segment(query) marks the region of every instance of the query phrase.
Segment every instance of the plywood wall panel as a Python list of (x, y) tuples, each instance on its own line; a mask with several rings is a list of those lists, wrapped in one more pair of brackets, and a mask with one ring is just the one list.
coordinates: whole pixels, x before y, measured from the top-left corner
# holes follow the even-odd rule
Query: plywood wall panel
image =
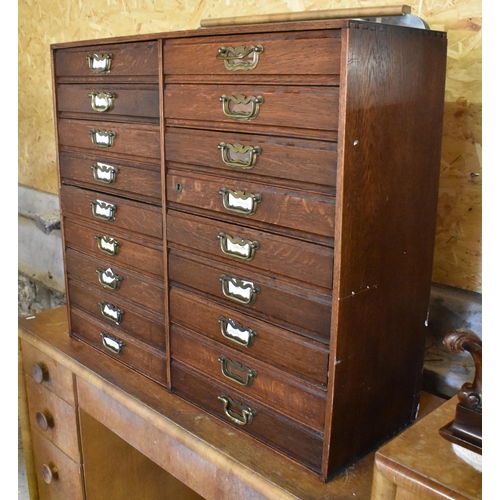
[[(201, 19), (275, 13), (389, 5), (397, 3), (389, 0), (330, 0), (101, 0), (20, 0), (18, 10), (19, 43), (18, 76), (19, 183), (50, 193), (57, 193), (57, 183), (49, 47), (50, 43), (199, 28)], [(417, 0), (405, 3), (411, 6), (413, 14), (422, 17), (432, 29), (447, 31), (449, 42), (441, 177), (434, 271), (433, 280), (439, 283), (477, 292), (481, 292), (481, 195), (482, 39), (482, 5), (480, 0)]]

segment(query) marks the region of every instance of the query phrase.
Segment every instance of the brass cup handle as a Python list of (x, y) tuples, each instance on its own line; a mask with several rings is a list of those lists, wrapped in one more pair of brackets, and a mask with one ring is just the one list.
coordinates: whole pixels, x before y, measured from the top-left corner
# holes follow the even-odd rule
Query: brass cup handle
[[(224, 94), (218, 98), (221, 103), (222, 101), (222, 109), (225, 116), (232, 119), (246, 121), (254, 120), (258, 116), (260, 108), (264, 101), (263, 96), (246, 96), (241, 94), (234, 96), (230, 95), (230, 96)], [(242, 107), (246, 108), (250, 106), (249, 110), (246, 109), (240, 110)]]
[(109, 149), (113, 147), (116, 136), (116, 132), (114, 131), (101, 130), (95, 129), (90, 129), (89, 133), (91, 137), (92, 144), (97, 147)]
[(46, 484), (51, 484), (53, 480), (58, 480), (59, 478), (59, 471), (57, 467), (52, 463), (48, 463), (50, 464), (43, 464), (41, 468), (41, 474), (43, 479)]
[(105, 184), (113, 184), (116, 180), (116, 176), (118, 172), (117, 168), (113, 166), (98, 162), (97, 162), (91, 166), (93, 174), (93, 178), (98, 182)]
[(92, 209), (92, 213), (95, 218), (106, 221), (110, 222), (114, 220), (116, 215), (117, 207), (116, 205), (99, 200), (95, 200), (90, 203)]
[(109, 73), (111, 70), (111, 65), (113, 58), (113, 53), (105, 53), (101, 54), (91, 53), (86, 56), (88, 62), (89, 68), (93, 73)]
[(103, 317), (113, 322), (117, 325), (120, 325), (123, 320), (124, 312), (122, 309), (116, 307), (112, 304), (108, 303), (104, 301), (100, 301), (98, 304), (100, 308), (101, 313)]
[(91, 92), (87, 95), (91, 98), (91, 108), (95, 111), (100, 113), (113, 110), (114, 105), (114, 101), (117, 94), (110, 92)]
[(98, 234), (95, 237), (97, 244), (99, 250), (104, 253), (111, 256), (117, 256), (118, 252), (121, 245), (120, 241), (117, 240), (112, 237)]
[(115, 290), (115, 291), (119, 289), (123, 278), (119, 275), (115, 274), (111, 268), (105, 270), (99, 267), (96, 271), (98, 278), (99, 283), (104, 287), (108, 289)]
[(224, 377), (238, 384), (246, 387), (250, 387), (254, 380), (257, 375), (257, 371), (244, 366), (240, 362), (230, 360), (221, 354), (218, 359), (220, 363), (222, 373)]
[(121, 355), (126, 345), (125, 342), (111, 335), (106, 332), (101, 332), (100, 335), (101, 335), (102, 343), (103, 347), (113, 353)]
[(223, 315), (218, 320), (222, 336), (227, 339), (241, 346), (249, 348), (253, 346), (255, 339), (258, 335), (258, 331), (244, 326), (240, 323), (235, 321), (230, 318), (225, 318)]
[(252, 261), (255, 256), (256, 251), (259, 247), (258, 241), (245, 240), (238, 236), (232, 236), (228, 235), (223, 232), (219, 232), (216, 238), (220, 240), (220, 247), (222, 252), (226, 255), (230, 257), (245, 261)]
[(47, 411), (40, 411), (36, 413), (35, 418), (38, 426), (41, 430), (45, 432), (50, 429), (54, 427), (54, 420), (52, 415)]
[(217, 192), (222, 196), (223, 207), (227, 210), (233, 212), (244, 215), (255, 215), (258, 205), (262, 200), (261, 194), (246, 193), (239, 190), (235, 191), (224, 187)]
[[(234, 423), (241, 426), (250, 425), (257, 412), (249, 407), (237, 401), (224, 394), (218, 395), (218, 400), (222, 402), (224, 411), (226, 416)], [(234, 410), (238, 410), (238, 412)]]
[[(241, 45), (234, 47), (220, 47), (217, 52), (216, 59), (223, 60), (225, 68), (230, 71), (245, 70), (243, 71), (253, 70), (258, 64), (260, 55), (264, 50), (262, 45), (252, 46), (254, 45), (245, 46)], [(250, 57), (251, 55), (251, 59), (247, 59)]]
[[(245, 146), (238, 143), (232, 144), (228, 144), (221, 142), (218, 146), (218, 148), (221, 152), (222, 160), (225, 165), (229, 167), (243, 169), (247, 170), (251, 169), (255, 166), (258, 156), (261, 154), (262, 150), (259, 146), (250, 146), (252, 145)], [(244, 159), (239, 159), (238, 157), (242, 158)]]
[(257, 295), (260, 291), (260, 287), (254, 284), (253, 282), (241, 280), (235, 277), (229, 277), (225, 275), (221, 275), (220, 280), (222, 284), (222, 291), (224, 296), (243, 305), (251, 305), (256, 302)]

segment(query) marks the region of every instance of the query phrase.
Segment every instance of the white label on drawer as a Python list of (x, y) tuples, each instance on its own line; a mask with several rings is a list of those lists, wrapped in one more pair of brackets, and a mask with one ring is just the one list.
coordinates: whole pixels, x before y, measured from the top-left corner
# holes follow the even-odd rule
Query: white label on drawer
[[(229, 293), (234, 295), (238, 295), (246, 300), (250, 300), (252, 292), (253, 286), (253, 282), (249, 281), (241, 281), (243, 286), (241, 287), (234, 285), (230, 279), (227, 283)], [(244, 286), (248, 284), (250, 286)]]
[(230, 192), (228, 192), (228, 204), (232, 207), (242, 209), (249, 212), (252, 211), (253, 207), (254, 201), (251, 196), (245, 199), (241, 198), (237, 198)]
[(230, 321), (227, 322), (226, 331), (229, 336), (230, 336), (238, 338), (246, 343), (248, 343), (249, 339), (249, 335), (250, 336), (248, 331), (240, 331), (239, 329), (235, 328), (232, 326)]

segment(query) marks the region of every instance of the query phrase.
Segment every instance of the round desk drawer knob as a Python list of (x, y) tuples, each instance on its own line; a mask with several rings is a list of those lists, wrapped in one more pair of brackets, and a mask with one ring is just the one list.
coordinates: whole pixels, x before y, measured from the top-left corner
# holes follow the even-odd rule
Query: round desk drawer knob
[(45, 411), (43, 412), (37, 412), (36, 415), (36, 421), (39, 427), (42, 431), (46, 431), (54, 426), (54, 420), (52, 416), (49, 412)]
[(48, 484), (52, 483), (52, 481), (56, 480), (59, 478), (59, 474), (58, 469), (54, 464), (50, 463), (48, 464), (43, 464), (41, 470), (42, 477), (44, 481)]
[(31, 373), (34, 380), (39, 384), (40, 384), (45, 381), (49, 380), (49, 374), (48, 369), (45, 364), (41, 363), (33, 363), (32, 367), (31, 368)]

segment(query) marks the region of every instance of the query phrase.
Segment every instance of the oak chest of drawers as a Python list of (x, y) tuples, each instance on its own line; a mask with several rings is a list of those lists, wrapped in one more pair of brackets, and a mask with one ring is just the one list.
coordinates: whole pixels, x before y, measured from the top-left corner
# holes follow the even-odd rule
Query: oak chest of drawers
[(419, 396), (432, 265), (440, 155), (447, 36), (440, 32), (346, 20), (239, 26), (52, 45), (63, 235), (71, 334), (159, 383), (158, 394), (170, 390), (227, 423), (327, 479), (409, 424), (415, 417)]

